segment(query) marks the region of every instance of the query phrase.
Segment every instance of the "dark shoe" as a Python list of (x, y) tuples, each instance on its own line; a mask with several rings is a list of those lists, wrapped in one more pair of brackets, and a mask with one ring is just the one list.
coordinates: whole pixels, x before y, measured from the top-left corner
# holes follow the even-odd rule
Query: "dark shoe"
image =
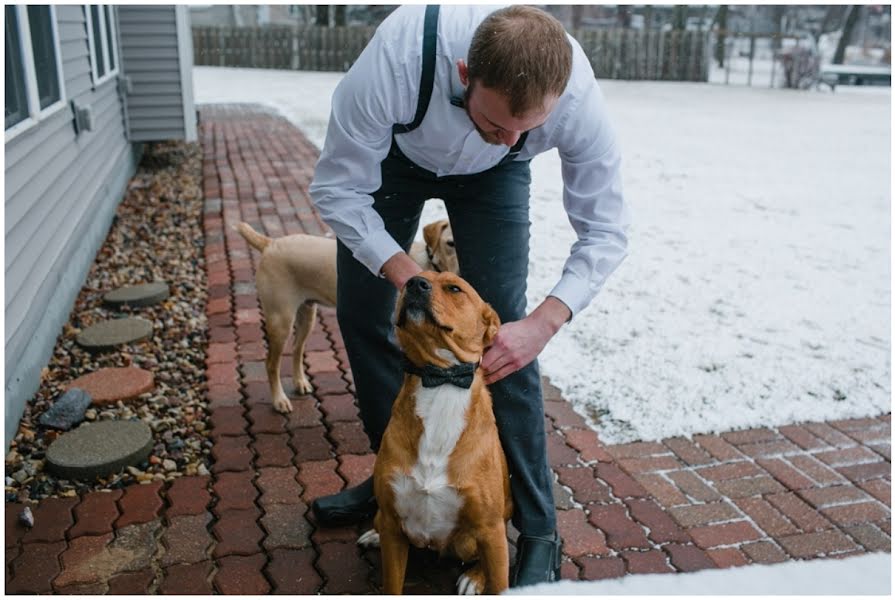
[(373, 491), (373, 478), (371, 477), (358, 486), (344, 490), (336, 494), (319, 498), (312, 503), (312, 509), (318, 524), (324, 527), (335, 527), (355, 524), (375, 515), (377, 506)]
[(551, 536), (535, 536), (519, 535), (517, 542), (516, 560), (511, 573), (510, 582), (510, 587), (520, 587), (559, 580), (562, 560), (562, 541), (555, 531)]

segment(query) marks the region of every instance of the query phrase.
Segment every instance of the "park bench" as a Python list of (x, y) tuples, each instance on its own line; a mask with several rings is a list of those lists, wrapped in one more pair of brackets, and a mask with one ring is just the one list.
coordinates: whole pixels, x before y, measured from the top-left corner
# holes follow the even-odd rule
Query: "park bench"
[(891, 85), (891, 68), (879, 66), (849, 65), (828, 64), (823, 66), (820, 73), (820, 80), (832, 86), (837, 85)]

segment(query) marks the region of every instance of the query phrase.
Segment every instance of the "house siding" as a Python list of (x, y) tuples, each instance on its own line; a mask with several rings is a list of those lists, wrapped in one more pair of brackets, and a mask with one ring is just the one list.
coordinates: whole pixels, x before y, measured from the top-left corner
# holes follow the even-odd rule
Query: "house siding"
[(8, 449), (25, 406), (39, 386), (41, 369), (48, 363), (57, 337), (69, 315), (99, 247), (105, 239), (117, 206), (136, 167), (139, 150), (126, 139), (124, 104), (114, 78), (97, 86), (92, 81), (85, 16), (82, 5), (56, 6), (66, 102), (93, 107), (95, 129), (76, 134), (70, 104), (5, 143), (5, 150), (5, 440)]
[[(180, 51), (181, 35), (191, 40), (189, 29), (183, 34), (178, 31), (178, 20), (188, 9), (184, 6), (119, 6), (119, 17), (123, 64), (132, 86), (127, 98), (128, 120), (131, 138), (134, 142), (161, 139), (180, 139), (195, 140), (195, 113), (192, 105), (191, 52), (185, 55)], [(181, 56), (188, 63), (181, 64)]]

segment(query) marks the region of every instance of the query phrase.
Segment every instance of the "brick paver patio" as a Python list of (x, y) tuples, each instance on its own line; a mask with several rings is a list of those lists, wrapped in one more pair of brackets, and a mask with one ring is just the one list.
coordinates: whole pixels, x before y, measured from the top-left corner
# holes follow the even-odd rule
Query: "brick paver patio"
[[(80, 498), (46, 499), (33, 509), (36, 525), (29, 531), (17, 522), (22, 505), (6, 504), (6, 592), (11, 593), (202, 593), (249, 594), (378, 593), (381, 568), (377, 551), (361, 551), (354, 543), (363, 528), (317, 529), (308, 508), (313, 499), (361, 481), (370, 474), (374, 460), (358, 418), (345, 351), (333, 309), (322, 309), (307, 347), (306, 366), (316, 392), (294, 400), (294, 411), (287, 419), (272, 410), (264, 371), (265, 343), (253, 276), (260, 256), (230, 227), (243, 219), (272, 236), (303, 232), (319, 235), (327, 231), (306, 195), (316, 157), (316, 149), (290, 123), (255, 106), (215, 106), (202, 109), (200, 135), (204, 153), (205, 224), (209, 296), (208, 396), (214, 461), (211, 477), (182, 477), (169, 486), (158, 482)], [(593, 580), (635, 573), (670, 573), (890, 550), (890, 415), (607, 446), (549, 383), (545, 382), (549, 456), (557, 478), (555, 494), (566, 554), (563, 570), (565, 578)], [(452, 593), (458, 564), (416, 551), (408, 569), (408, 593)], [(284, 357), (284, 377), (290, 376), (291, 357)]]

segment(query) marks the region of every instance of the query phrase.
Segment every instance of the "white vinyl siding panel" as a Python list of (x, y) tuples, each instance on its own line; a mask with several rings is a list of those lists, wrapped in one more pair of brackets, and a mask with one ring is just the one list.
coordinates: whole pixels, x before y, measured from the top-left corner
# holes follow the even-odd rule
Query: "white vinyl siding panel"
[(165, 139), (185, 139), (187, 126), (184, 113), (184, 83), (181, 79), (181, 59), (192, 61), (192, 56), (181, 57), (179, 51), (176, 7), (168, 5), (153, 6), (119, 6), (120, 32), (122, 43), (122, 66), (131, 82), (132, 90), (128, 95), (128, 119), (131, 141), (151, 141)]
[(180, 94), (181, 87), (179, 83), (171, 82), (145, 82), (133, 85), (133, 92), (129, 104), (131, 106), (139, 106), (143, 103), (148, 102), (155, 102), (154, 96), (168, 96)]
[[(113, 155), (89, 154), (79, 159), (76, 149), (68, 148), (57, 158), (61, 161), (66, 161), (72, 166), (65, 172), (58, 174), (46, 192), (46, 197), (56, 198), (54, 203), (42, 202), (26, 214), (17, 227), (6, 237), (6, 287), (20, 292), (15, 296), (33, 297), (43, 280), (33, 274), (47, 272), (55, 263), (67, 259), (60, 253), (71, 237), (71, 232), (81, 219), (90, 218), (88, 202), (66, 202), (71, 198), (93, 199), (113, 174), (109, 170), (117, 161), (119, 153), (128, 149), (123, 145), (118, 145), (119, 152)], [(29, 307), (9, 303), (7, 298), (6, 314), (8, 334), (23, 317)], [(115, 141), (121, 138), (121, 130), (117, 127), (109, 126), (98, 132), (97, 141), (116, 147)], [(41, 239), (39, 247), (26, 250), (29, 240)]]
[[(55, 194), (65, 192), (54, 188), (60, 182), (80, 175), (70, 167), (79, 161), (78, 156), (85, 153), (89, 156), (97, 143), (109, 137), (124, 134), (120, 119), (116, 118), (97, 119), (95, 131), (83, 133), (77, 141), (69, 139), (69, 143), (61, 143), (69, 137), (64, 129), (56, 133), (49, 143), (36, 147), (33, 153), (46, 161), (39, 170), (39, 177), (29, 169), (23, 168), (7, 175), (6, 184), (8, 190), (22, 201), (7, 203), (6, 216), (7, 242), (16, 235), (16, 230), (21, 235), (29, 235), (35, 232), (41, 221), (24, 228), (18, 226), (22, 223), (28, 225), (25, 217), (30, 213), (40, 212), (48, 206), (48, 202), (34, 203), (27, 200), (33, 198), (47, 198), (59, 200)], [(92, 105), (98, 114), (116, 114), (112, 111), (120, 111), (120, 103), (112, 87), (113, 94), (106, 93), (106, 98), (99, 97)], [(71, 118), (70, 113), (64, 123), (73, 129), (70, 122)], [(9, 248), (7, 248), (6, 262), (10, 261)], [(103, 153), (93, 152), (101, 157)], [(32, 161), (26, 160), (25, 165)], [(105, 143), (114, 141), (110, 139)]]
[[(114, 79), (93, 87), (83, 5), (58, 5), (55, 9), (66, 104), (63, 108), (5, 143), (4, 185), (5, 239), (5, 345), (7, 433), (10, 419), (17, 419), (38, 382), (31, 379), (35, 364), (22, 364), (22, 356), (48, 358), (55, 340), (36, 335), (36, 331), (60, 330), (78, 292), (97, 248), (95, 238), (87, 247), (80, 235), (95, 228), (100, 215), (109, 215), (122, 196), (124, 184), (133, 172), (122, 173), (122, 165), (133, 164), (134, 149), (126, 138), (123, 114), (124, 107)], [(95, 130), (76, 134), (70, 100), (93, 109)], [(60, 320), (47, 325), (48, 314)]]

